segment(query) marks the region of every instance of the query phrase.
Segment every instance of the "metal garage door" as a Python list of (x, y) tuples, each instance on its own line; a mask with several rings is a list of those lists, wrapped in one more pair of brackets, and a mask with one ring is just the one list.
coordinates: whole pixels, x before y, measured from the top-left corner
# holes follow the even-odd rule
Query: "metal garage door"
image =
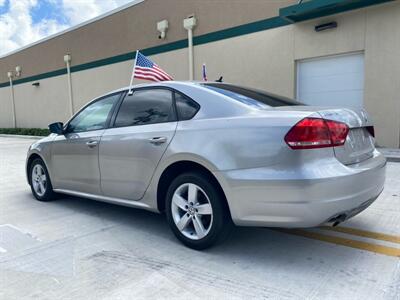
[(364, 75), (364, 56), (361, 52), (356, 54), (340, 55), (307, 60), (299, 61), (297, 65), (297, 99), (309, 105), (326, 106), (358, 107), (363, 107)]

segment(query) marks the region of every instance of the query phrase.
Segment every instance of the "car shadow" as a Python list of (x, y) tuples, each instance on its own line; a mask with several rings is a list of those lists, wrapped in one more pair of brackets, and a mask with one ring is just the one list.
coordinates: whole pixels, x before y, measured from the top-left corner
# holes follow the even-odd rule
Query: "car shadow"
[(201, 252), (184, 247), (173, 235), (166, 220), (164, 215), (159, 214), (139, 209), (121, 206), (75, 197), (63, 197), (53, 202), (46, 203), (81, 214), (101, 219), (117, 227), (121, 226), (125, 229), (145, 232), (160, 244), (164, 244), (166, 248), (170, 248), (169, 253), (174, 256), (181, 252), (187, 255), (198, 253), (213, 260), (220, 260), (227, 263), (233, 263), (239, 260), (243, 263), (256, 261), (260, 266), (264, 265), (270, 267), (271, 263), (281, 265), (299, 264), (306, 268), (313, 261), (318, 264), (334, 264), (336, 268), (346, 267), (354, 261), (360, 250), (354, 249), (294, 235), (267, 228), (243, 227), (235, 227), (230, 236), (222, 243)]

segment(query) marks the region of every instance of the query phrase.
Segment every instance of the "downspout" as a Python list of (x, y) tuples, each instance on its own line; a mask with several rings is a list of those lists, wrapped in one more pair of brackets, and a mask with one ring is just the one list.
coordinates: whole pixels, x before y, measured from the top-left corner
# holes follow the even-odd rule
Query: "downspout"
[(12, 72), (8, 72), (7, 75), (9, 79), (10, 85), (11, 98), (12, 104), (12, 108), (13, 126), (15, 128), (17, 128), (16, 118), (15, 101), (14, 91), (13, 82), (13, 74)]
[(196, 19), (193, 15), (183, 20), (183, 24), (184, 28), (188, 31), (188, 53), (189, 73), (189, 80), (193, 81), (194, 75), (194, 69), (193, 48), (193, 29), (196, 25), (197, 20)]
[(70, 108), (70, 113), (72, 117), (74, 114), (73, 94), (72, 91), (72, 81), (70, 68), (71, 56), (72, 55), (68, 54), (64, 56), (64, 61), (66, 64), (67, 71), (68, 87), (69, 96)]

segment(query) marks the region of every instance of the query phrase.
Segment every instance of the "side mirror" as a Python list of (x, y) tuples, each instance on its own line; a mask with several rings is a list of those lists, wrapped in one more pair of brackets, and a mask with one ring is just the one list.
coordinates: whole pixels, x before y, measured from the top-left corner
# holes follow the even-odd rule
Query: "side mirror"
[(57, 123), (53, 123), (48, 126), (49, 127), (49, 131), (52, 133), (54, 133), (60, 135), (64, 133), (63, 127), (63, 123), (61, 122), (55, 122)]

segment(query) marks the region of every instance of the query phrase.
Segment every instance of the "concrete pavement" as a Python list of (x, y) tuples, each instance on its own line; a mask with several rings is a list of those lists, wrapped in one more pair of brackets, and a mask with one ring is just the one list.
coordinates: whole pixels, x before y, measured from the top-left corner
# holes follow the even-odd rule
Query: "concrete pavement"
[(224, 244), (203, 252), (194, 251), (183, 246), (172, 235), (163, 216), (135, 209), (111, 205), (78, 198), (67, 197), (48, 203), (35, 201), (25, 180), (24, 165), (27, 148), (32, 140), (1, 137), (0, 142), (0, 299), (188, 299), (252, 299), (400, 299), (400, 240), (400, 163), (388, 162), (388, 178), (384, 192), (374, 204), (361, 214), (340, 226), (338, 230), (324, 228), (294, 231), (284, 231), (256, 228), (238, 228)]

